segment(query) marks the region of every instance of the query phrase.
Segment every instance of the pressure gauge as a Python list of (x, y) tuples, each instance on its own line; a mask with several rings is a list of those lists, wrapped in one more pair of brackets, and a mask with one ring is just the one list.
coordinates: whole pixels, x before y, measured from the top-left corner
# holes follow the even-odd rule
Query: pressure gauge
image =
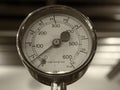
[(63, 84), (66, 85), (72, 83), (77, 80), (86, 72), (87, 68), (93, 57), (96, 49), (96, 36), (95, 31), (89, 19), (86, 17), (81, 13), (73, 8), (61, 5), (50, 5), (52, 6), (47, 6), (36, 10), (29, 14), (25, 20), (24, 20), (19, 29), (17, 35), (17, 46), (19, 54), (21, 57), (22, 61), (29, 71), (34, 78), (40, 82), (49, 85), (55, 85), (53, 84), (61, 85), (61, 83), (64, 88)]

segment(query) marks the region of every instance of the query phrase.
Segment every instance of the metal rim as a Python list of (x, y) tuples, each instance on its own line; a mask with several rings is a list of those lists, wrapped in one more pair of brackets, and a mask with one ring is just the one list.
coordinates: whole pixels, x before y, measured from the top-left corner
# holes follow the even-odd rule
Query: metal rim
[[(71, 7), (60, 5), (49, 5), (51, 6), (47, 6), (43, 8), (38, 9), (29, 14), (25, 20), (24, 20), (19, 29), (17, 35), (16, 41), (17, 45), (17, 49), (21, 58), (24, 63), (25, 63), (31, 68), (37, 72), (43, 75), (54, 77), (52, 76), (65, 76), (76, 73), (77, 72), (81, 70), (90, 63), (94, 55), (96, 50), (97, 42), (96, 43), (97, 39), (96, 36), (95, 31), (92, 24), (91, 25), (91, 21), (83, 15), (83, 14), (76, 10), (71, 8)], [(31, 18), (35, 17), (35, 15), (37, 15), (40, 11), (40, 13), (45, 12), (46, 12), (46, 9), (47, 11), (49, 7), (49, 12), (48, 12), (44, 14), (59, 12), (59, 13), (63, 11), (64, 10), (68, 11), (63, 13), (66, 14), (67, 14), (77, 18), (78, 19), (82, 21), (83, 24), (84, 22), (85, 26), (87, 26), (88, 31), (92, 39), (92, 50), (88, 58), (84, 63), (84, 64), (75, 70), (72, 71), (67, 73), (61, 74), (49, 74), (39, 70), (30, 64), (29, 62), (24, 55), (22, 49), (22, 44), (21, 46), (22, 41), (22, 37), (24, 36), (25, 29), (27, 28), (26, 26), (30, 24), (28, 23), (30, 19), (32, 22)], [(75, 13), (70, 13), (73, 12)]]

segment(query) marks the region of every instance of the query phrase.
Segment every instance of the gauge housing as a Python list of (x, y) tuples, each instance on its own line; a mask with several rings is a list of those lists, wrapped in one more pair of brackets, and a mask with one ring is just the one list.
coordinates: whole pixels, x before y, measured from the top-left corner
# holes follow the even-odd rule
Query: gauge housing
[[(70, 7), (61, 5), (52, 5), (48, 6), (45, 7), (41, 8), (40, 8), (30, 13), (27, 17), (22, 23), (18, 31), (17, 36), (16, 43), (17, 41), (17, 49), (20, 56), (24, 65), (27, 67), (31, 75), (38, 81), (47, 85), (51, 85), (52, 82), (55, 82), (59, 84), (62, 82), (66, 83), (67, 85), (72, 83), (74, 82), (83, 76), (87, 69), (95, 53), (97, 44), (97, 40), (95, 30), (92, 23), (91, 22), (88, 17), (87, 17), (78, 11)], [(54, 14), (52, 13), (57, 13), (66, 14), (74, 17), (81, 21), (86, 27), (92, 39), (92, 48), (89, 56), (87, 60), (85, 61), (83, 65), (76, 69), (71, 72), (60, 74), (49, 74), (39, 70), (32, 66), (28, 61), (23, 52), (22, 47), (22, 43), (21, 45), (23, 38), (24, 34), (29, 26), (30, 26), (32, 22), (33, 22), (39, 18), (45, 15), (50, 14)]]

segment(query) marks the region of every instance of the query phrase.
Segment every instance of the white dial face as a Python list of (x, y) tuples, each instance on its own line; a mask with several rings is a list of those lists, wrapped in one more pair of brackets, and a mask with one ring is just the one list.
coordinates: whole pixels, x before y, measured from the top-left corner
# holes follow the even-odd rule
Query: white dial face
[(77, 19), (71, 16), (63, 14), (51, 14), (40, 18), (32, 23), (28, 28), (25, 33), (23, 37), (22, 46), (23, 53), (24, 53), (26, 58), (31, 65), (37, 69), (46, 73), (53, 74), (61, 74), (70, 72), (78, 68), (85, 63), (85, 62), (88, 58), (91, 52), (92, 44), (91, 36), (90, 35), (87, 29), (83, 23)]

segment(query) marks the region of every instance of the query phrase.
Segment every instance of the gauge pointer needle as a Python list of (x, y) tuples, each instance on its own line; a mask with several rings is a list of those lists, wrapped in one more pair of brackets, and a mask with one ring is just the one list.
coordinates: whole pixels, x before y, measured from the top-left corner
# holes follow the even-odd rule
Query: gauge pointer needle
[(62, 31), (60, 39), (54, 39), (51, 46), (49, 47), (38, 56), (39, 57), (44, 53), (46, 52), (53, 47), (57, 47), (61, 45), (61, 41), (64, 42), (66, 42), (70, 40), (70, 33), (67, 31), (63, 32)]
[(55, 47), (53, 48), (57, 48), (61, 46), (61, 41), (64, 42), (68, 42), (70, 39), (70, 33), (67, 31), (65, 31), (61, 33), (60, 38), (61, 39), (55, 39), (52, 41), (52, 45), (50, 46), (45, 50), (38, 56), (34, 59), (33, 58), (32, 62), (36, 60), (38, 58), (40, 58), (40, 56), (48, 51), (52, 48)]
[(50, 50), (50, 49), (54, 47), (55, 48), (56, 48), (60, 47), (61, 43), (61, 40), (59, 39), (55, 39), (52, 41), (52, 45), (50, 46), (46, 49), (34, 59), (33, 58), (32, 62), (36, 60), (38, 58), (40, 58), (40, 56)]
[(45, 50), (37, 57), (39, 57), (43, 54), (45, 53), (53, 47), (53, 45), (50, 46)]
[(52, 45), (50, 46), (45, 50), (38, 56), (34, 59), (33, 58), (32, 62), (36, 60), (38, 58), (40, 58), (40, 56), (49, 50), (54, 46)]

